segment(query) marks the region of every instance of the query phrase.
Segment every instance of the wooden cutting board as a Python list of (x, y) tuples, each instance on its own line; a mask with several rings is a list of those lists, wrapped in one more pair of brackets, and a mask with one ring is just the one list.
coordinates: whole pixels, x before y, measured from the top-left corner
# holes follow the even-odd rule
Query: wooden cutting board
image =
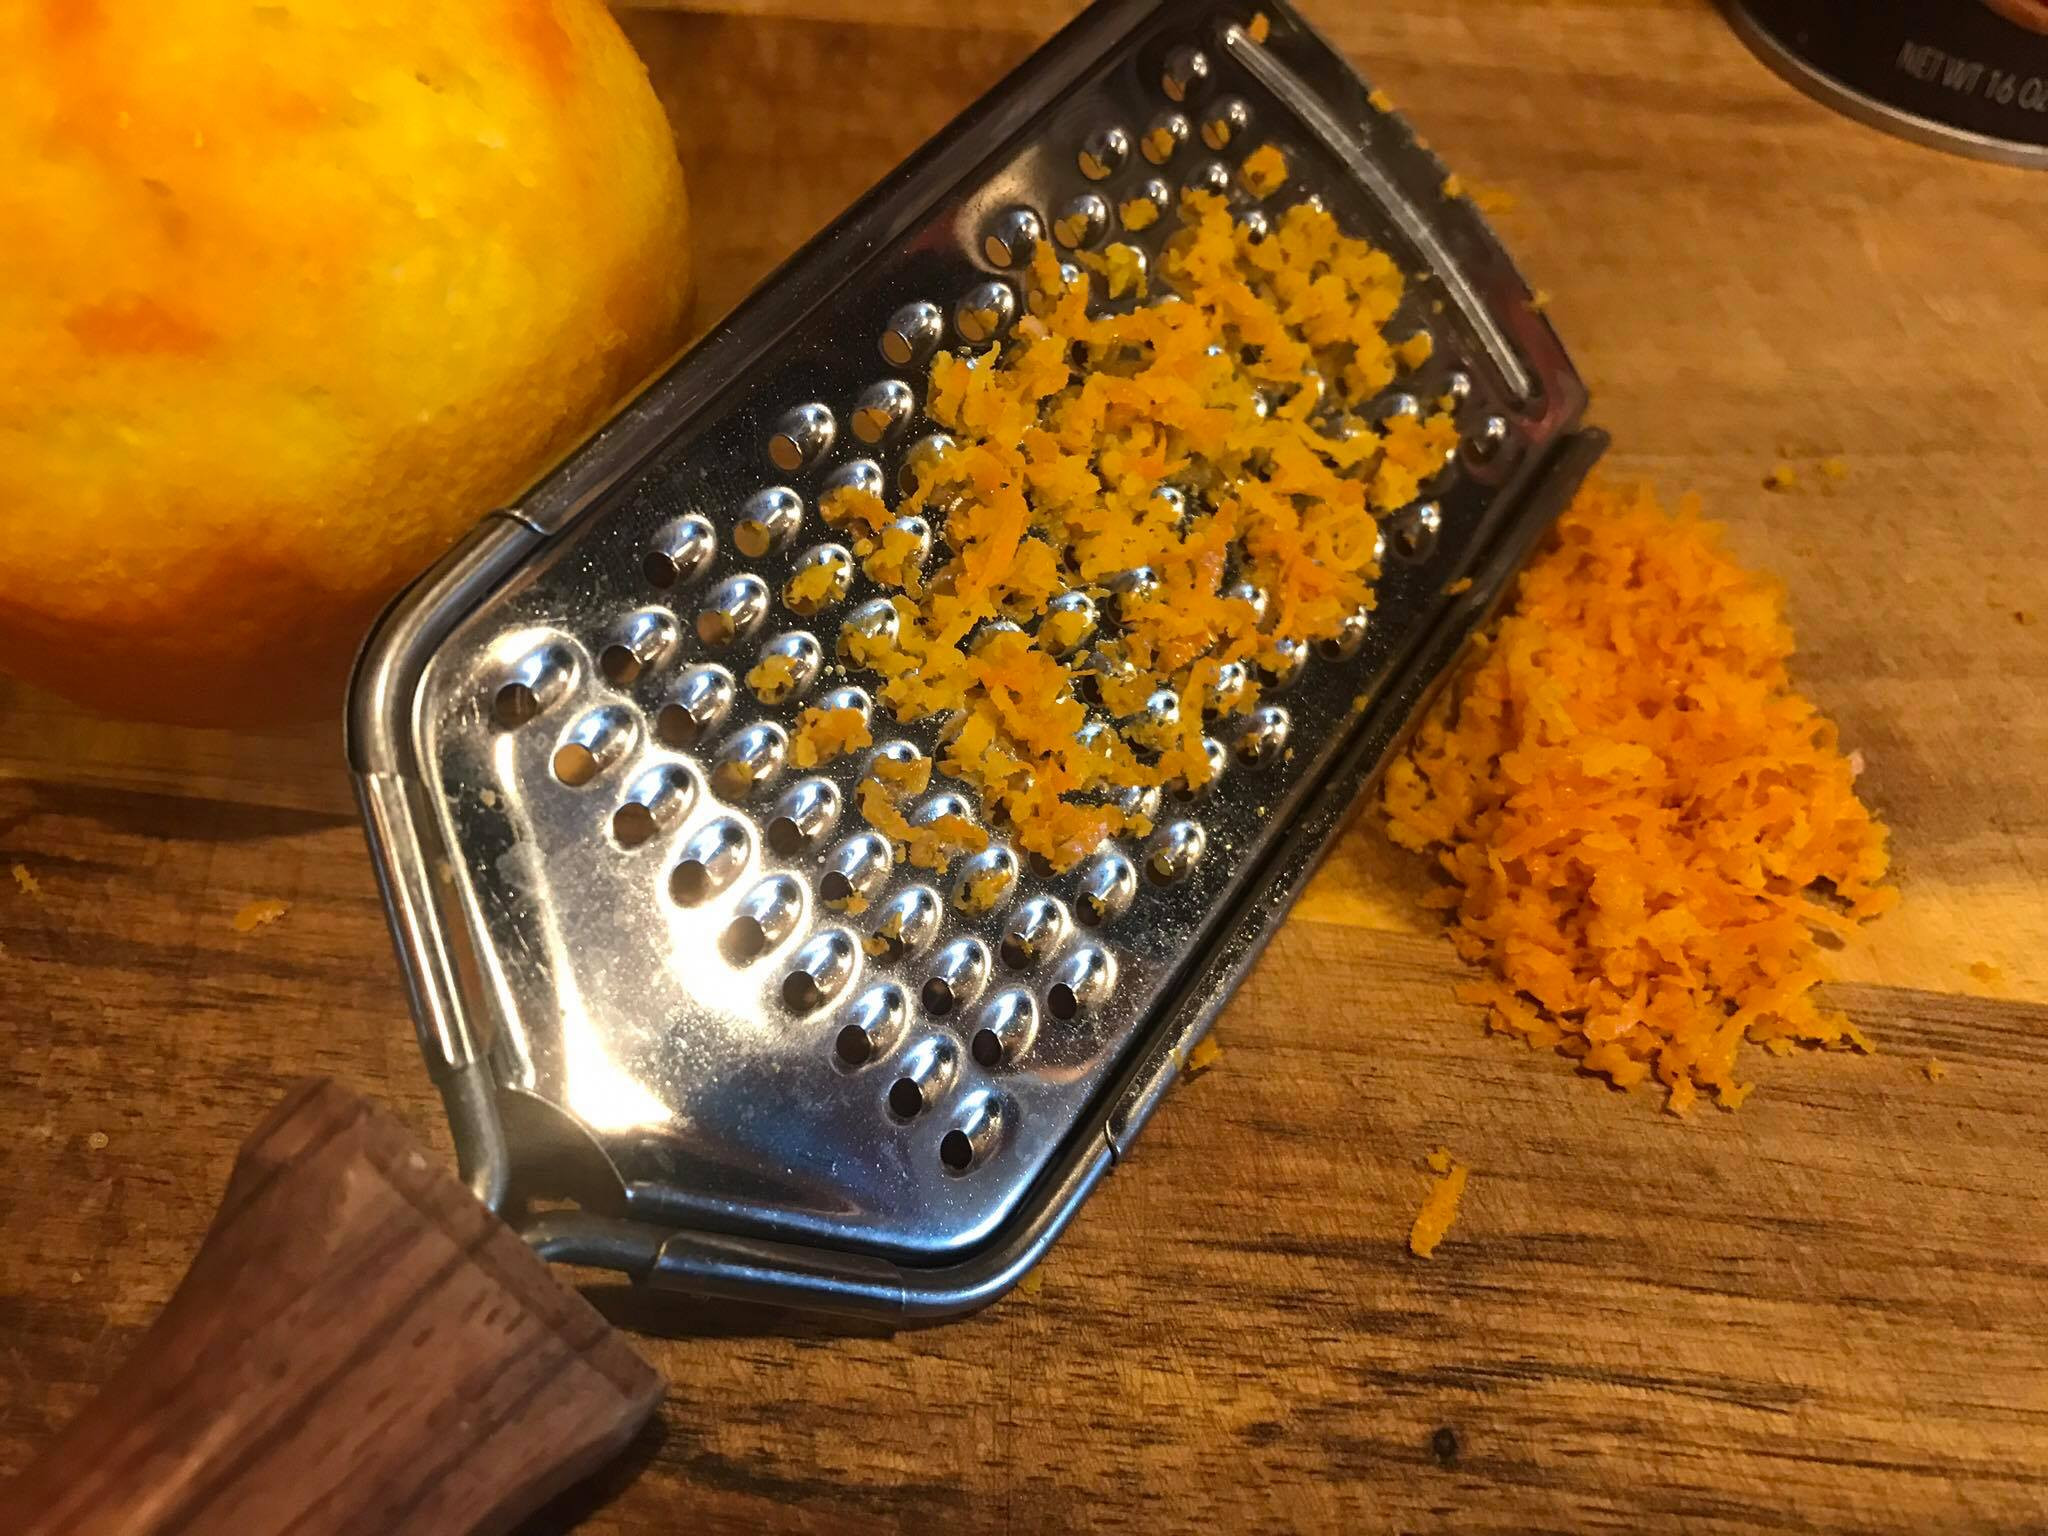
[[(1449, 996), (1459, 967), (1416, 901), (1425, 876), (1361, 819), (1220, 1026), (1222, 1061), (1179, 1093), (1052, 1257), (1037, 1287), (964, 1324), (892, 1338), (773, 1314), (618, 1302), (673, 1385), (658, 1426), (621, 1469), (535, 1527), (600, 1532), (821, 1530), (1928, 1530), (2048, 1529), (2048, 447), (2048, 176), (1978, 166), (1872, 135), (1806, 102), (1754, 63), (1696, 0), (1308, 0), (1308, 7), (1470, 180), (1513, 194), (1498, 222), (1553, 305), (1617, 443), (1610, 471), (1702, 493), (1744, 557), (1783, 576), (1803, 647), (1799, 674), (1868, 761), (1867, 793), (1891, 823), (1905, 904), (1841, 957), (1836, 997), (1880, 1044), (1875, 1058), (1758, 1059), (1750, 1106), (1681, 1123), (1482, 1030)], [(438, 1137), (332, 729), (256, 738), (122, 728), (0, 683), (0, 1475), (18, 1468), (111, 1369), (185, 1267), (242, 1136), (295, 1077), (337, 1073)], [(985, 9), (947, 0), (732, 0), (724, 14), (636, 14), (629, 23), (672, 110), (695, 192), (705, 321), (1052, 30), (1068, 7), (1038, 0)], [(1403, 1245), (1439, 1143), (1475, 1168), (1462, 1216), (1432, 1263)], [(260, 898), (290, 903), (275, 924), (238, 933), (234, 914)], [(1802, 472), (1798, 492), (1762, 489), (1780, 460)], [(1849, 478), (1823, 487), (1816, 462), (1838, 453)]]

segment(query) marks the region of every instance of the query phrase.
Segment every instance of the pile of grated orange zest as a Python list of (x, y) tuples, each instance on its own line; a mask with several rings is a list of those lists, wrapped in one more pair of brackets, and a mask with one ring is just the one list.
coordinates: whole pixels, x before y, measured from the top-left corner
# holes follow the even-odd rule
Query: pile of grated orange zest
[(1593, 484), (1581, 492), (1546, 549), (1520, 577), (1513, 611), (1489, 635), (1386, 776), (1382, 797), (1393, 839), (1412, 850), (1433, 850), (1449, 884), (1441, 894), (1459, 953), (1489, 974), (1459, 989), (1462, 999), (1488, 1007), (1492, 1026), (1562, 1052), (1623, 1088), (1654, 1078), (1683, 1115), (1704, 1089), (1732, 1108), (1750, 1091), (1736, 1076), (1740, 1043), (1870, 1048), (1856, 1027), (1809, 995), (1825, 975), (1819, 946), (1892, 906), (1883, 829), (1855, 794), (1856, 767), (1838, 748), (1834, 726), (1794, 689), (1786, 667), (1794, 645), (1776, 586), (1737, 567), (1690, 499), (1667, 516), (1650, 491)]
[[(1257, 701), (1256, 668), (1281, 662), (1281, 642), (1330, 638), (1371, 602), (1378, 569), (1375, 516), (1411, 502), (1456, 446), (1456, 424), (1439, 409), (1373, 424), (1360, 413), (1429, 349), (1388, 335), (1404, 286), (1395, 264), (1309, 202), (1287, 208), (1263, 239), (1235, 220), (1222, 196), (1194, 193), (1149, 277), (1128, 246), (1097, 259), (1108, 294), (1149, 290), (1155, 301), (1139, 306), (1091, 304), (1091, 280), (1041, 243), (1028, 270), (1029, 311), (1000, 346), (935, 357), (926, 405), (951, 445), (913, 457), (915, 488), (893, 508), (868, 490), (839, 490), (820, 504), (827, 521), (861, 535), (867, 575), (893, 590), (894, 634), (847, 628), (841, 658), (880, 676), (879, 700), (898, 720), (946, 719), (941, 767), (976, 790), (987, 815), (1014, 827), (1019, 847), (1062, 870), (1113, 836), (1146, 833), (1145, 794), (1209, 781), (1203, 718), (1247, 710)], [(921, 517), (948, 555), (936, 571), (919, 570), (920, 539), (891, 531)], [(1276, 151), (1257, 161), (1267, 186), (1285, 179)], [(1241, 582), (1264, 602), (1231, 593)]]

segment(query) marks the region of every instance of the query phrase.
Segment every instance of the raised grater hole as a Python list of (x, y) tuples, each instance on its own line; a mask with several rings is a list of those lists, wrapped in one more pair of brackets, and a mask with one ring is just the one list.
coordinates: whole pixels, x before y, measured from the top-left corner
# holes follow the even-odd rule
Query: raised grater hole
[(784, 979), (781, 990), (785, 1005), (800, 1012), (810, 1012), (828, 1002), (840, 992), (852, 978), (856, 964), (857, 948), (851, 935), (842, 930), (831, 930), (819, 934), (804, 945)]
[(976, 344), (997, 339), (1008, 328), (1016, 313), (1016, 295), (1007, 283), (991, 281), (976, 286), (965, 295), (956, 308), (954, 316), (955, 328), (964, 340)]
[(875, 921), (872, 931), (875, 944), (885, 958), (892, 961), (923, 950), (934, 940), (943, 922), (943, 907), (936, 893), (924, 886), (911, 886), (890, 898)]
[(1326, 659), (1339, 661), (1353, 658), (1362, 649), (1370, 627), (1370, 612), (1365, 608), (1356, 609), (1344, 619), (1337, 634), (1320, 639), (1316, 645), (1317, 653)]
[(1192, 132), (1188, 119), (1180, 113), (1168, 111), (1156, 117), (1146, 131), (1141, 141), (1141, 150), (1147, 160), (1155, 166), (1165, 166), (1188, 141)]
[(1283, 636), (1272, 643), (1268, 656), (1261, 660), (1259, 671), (1261, 677), (1268, 688), (1281, 689), (1288, 687), (1300, 677), (1308, 658), (1308, 647), (1301, 641), (1291, 636)]
[(935, 1016), (942, 1016), (971, 1002), (981, 989), (988, 977), (989, 961), (986, 949), (979, 940), (970, 937), (956, 940), (944, 948), (936, 957), (921, 994), (926, 1010)]
[(904, 451), (898, 473), (899, 490), (907, 494), (916, 491), (919, 480), (919, 469), (927, 467), (935, 467), (957, 448), (957, 444), (951, 436), (943, 432), (933, 432), (914, 441)]
[(1128, 134), (1119, 126), (1109, 125), (1095, 131), (1084, 142), (1077, 155), (1077, 165), (1084, 177), (1091, 181), (1103, 181), (1116, 173), (1128, 158), (1131, 146)]
[(624, 848), (637, 848), (652, 839), (658, 830), (656, 818), (648, 806), (635, 802), (629, 802), (614, 813), (612, 825), (614, 839)]
[(828, 853), (825, 872), (820, 877), (820, 896), (828, 905), (852, 913), (864, 910), (868, 900), (880, 891), (894, 865), (894, 849), (887, 838), (873, 831), (860, 831), (845, 839)]
[(1254, 710), (1236, 739), (1235, 752), (1240, 761), (1252, 765), (1272, 763), (1285, 751), (1293, 724), (1286, 710), (1276, 705), (1263, 705)]
[(803, 891), (794, 878), (782, 874), (763, 881), (745, 894), (722, 942), (729, 959), (742, 965), (775, 948), (791, 936), (804, 913)]
[(677, 686), (670, 702), (657, 711), (654, 731), (663, 744), (677, 750), (690, 750), (707, 733), (723, 721), (730, 709), (736, 694), (734, 680), (723, 667), (702, 665), (685, 674)]
[(785, 858), (792, 857), (816, 845), (837, 824), (842, 808), (841, 792), (828, 779), (810, 778), (798, 783), (781, 795), (765, 834), (771, 850)]
[(1463, 450), (1468, 461), (1477, 464), (1487, 463), (1496, 458), (1509, 438), (1509, 427), (1504, 418), (1496, 415), (1487, 417), (1481, 424), (1464, 442)]
[(897, 1079), (889, 1090), (888, 1101), (890, 1111), (900, 1119), (909, 1120), (921, 1113), (925, 1106), (924, 1094), (918, 1083), (907, 1077)]
[(1065, 908), (1053, 897), (1040, 895), (1029, 898), (1018, 907), (1007, 925), (1000, 952), (1006, 967), (1015, 970), (1028, 969), (1046, 959), (1064, 941), (1070, 926)]
[(1441, 511), (1435, 503), (1423, 503), (1404, 510), (1394, 522), (1391, 530), (1390, 543), (1395, 554), (1405, 561), (1418, 562), (1426, 558), (1434, 549), (1441, 524)]
[(884, 983), (870, 988), (853, 1003), (846, 1016), (847, 1021), (835, 1037), (834, 1050), (840, 1062), (850, 1066), (859, 1066), (874, 1059), (888, 1049), (900, 1031), (908, 1015), (907, 1001), (901, 988), (893, 983)]
[(1105, 949), (1090, 944), (1078, 949), (1061, 964), (1054, 983), (1047, 991), (1047, 1007), (1054, 1017), (1064, 1022), (1102, 1004), (1113, 991), (1117, 974), (1115, 961)]
[(561, 782), (572, 787), (582, 787), (593, 781), (601, 769), (596, 755), (584, 744), (571, 742), (557, 749), (553, 762), (553, 774)]
[(769, 594), (765, 584), (756, 576), (745, 574), (729, 578), (710, 593), (695, 622), (697, 636), (706, 646), (723, 647), (751, 635), (760, 625), (768, 610)]
[(707, 568), (716, 550), (716, 535), (710, 523), (702, 517), (692, 515), (677, 520), (660, 531), (643, 560), (643, 573), (650, 584), (663, 591), (687, 582)]
[(676, 519), (658, 532), (641, 563), (641, 570), (649, 585), (665, 590), (686, 583), (711, 565), (711, 558), (719, 549), (719, 536), (705, 518), (690, 516)]
[(1169, 825), (1156, 839), (1145, 860), (1145, 872), (1148, 879), (1159, 885), (1173, 884), (1187, 877), (1199, 862), (1206, 848), (1206, 834), (1200, 824), (1192, 821), (1180, 821)]
[(1080, 892), (1076, 899), (1077, 915), (1086, 926), (1099, 927), (1129, 907), (1137, 892), (1137, 874), (1129, 859), (1116, 850), (1107, 850), (1096, 855), (1083, 871)]
[(763, 954), (769, 946), (767, 933), (759, 919), (752, 916), (741, 916), (733, 920), (726, 930), (721, 942), (721, 948), (729, 960), (741, 964), (747, 963)]
[(895, 367), (908, 368), (920, 362), (929, 355), (941, 339), (943, 331), (943, 315), (937, 306), (927, 301), (915, 301), (900, 308), (892, 316), (880, 340), (880, 350), (885, 360)]
[(1132, 197), (1125, 199), (1119, 209), (1125, 229), (1136, 231), (1154, 227), (1172, 205), (1172, 191), (1163, 180), (1152, 178), (1143, 182)]
[(626, 686), (635, 681), (644, 669), (644, 664), (629, 648), (621, 644), (613, 644), (605, 648), (600, 657), (600, 666), (607, 680), (617, 686)]
[(749, 559), (759, 559), (784, 546), (792, 539), (802, 524), (803, 502), (797, 493), (786, 487), (775, 486), (764, 489), (749, 497), (737, 513), (733, 533), (734, 545)]
[(850, 419), (854, 434), (863, 444), (878, 445), (895, 436), (910, 420), (916, 410), (916, 400), (909, 386), (898, 380), (890, 379), (876, 382), (861, 392)]
[(678, 704), (665, 705), (657, 714), (655, 724), (657, 737), (666, 745), (684, 751), (694, 745), (701, 736), (704, 728), (695, 715), (685, 706)]
[(803, 631), (790, 631), (773, 637), (763, 645), (755, 667), (747, 673), (746, 681), (759, 702), (772, 707), (802, 696), (815, 684), (824, 662), (822, 649), (813, 636)]
[(781, 417), (769, 439), (768, 455), (775, 467), (785, 473), (793, 473), (815, 462), (831, 448), (836, 435), (836, 422), (830, 409), (821, 403), (813, 402), (795, 407)]
[(1183, 104), (1198, 98), (1209, 82), (1212, 71), (1211, 63), (1203, 52), (1191, 46), (1182, 46), (1173, 50), (1167, 57), (1161, 79), (1161, 90), (1174, 103)]
[(720, 749), (710, 775), (712, 789), (725, 801), (736, 802), (749, 798), (780, 773), (787, 759), (788, 741), (784, 732), (773, 723), (759, 722), (740, 731)]
[(1014, 1062), (1027, 1055), (1036, 1035), (1039, 1020), (1036, 1005), (1030, 993), (1017, 989), (1000, 992), (982, 1009), (970, 1042), (970, 1051), (984, 1067), (993, 1067), (1004, 1062)]
[(712, 874), (705, 862), (695, 858), (685, 858), (671, 874), (671, 894), (678, 903), (685, 905), (696, 905), (713, 893), (717, 887)]
[(566, 695), (574, 675), (576, 663), (570, 652), (560, 644), (547, 644), (528, 652), (513, 666), (511, 677), (500, 685), (492, 695), (491, 708), (494, 719), (502, 728), (516, 728), (529, 722)]
[(600, 668), (606, 679), (616, 687), (626, 687), (638, 680), (647, 669), (664, 661), (674, 651), (678, 637), (678, 627), (674, 618), (665, 610), (644, 610), (628, 617), (618, 628), (615, 639), (600, 654)]
[(1251, 127), (1251, 111), (1241, 98), (1229, 97), (1220, 101), (1205, 115), (1201, 129), (1202, 140), (1210, 150), (1221, 153), (1244, 135)]
[(1035, 247), (1044, 237), (1044, 225), (1035, 210), (1022, 206), (1014, 206), (1005, 210), (994, 219), (983, 237), (982, 246), (985, 257), (994, 266), (1006, 268), (1027, 263)]
[(606, 707), (585, 715), (573, 725), (553, 755), (552, 766), (555, 777), (569, 787), (584, 787), (622, 759), (631, 748), (638, 735), (633, 717), (617, 707)]
[(954, 1175), (964, 1174), (991, 1155), (999, 1142), (1004, 1114), (1002, 1102), (986, 1091), (971, 1095), (960, 1107), (955, 1123), (941, 1138), (938, 1151), (941, 1163), (947, 1173)]
[(525, 724), (539, 714), (541, 709), (540, 701), (533, 688), (521, 681), (503, 685), (495, 695), (493, 712), (500, 725), (510, 728)]
[(810, 618), (843, 599), (850, 589), (853, 575), (853, 562), (850, 552), (835, 543), (812, 547), (797, 558), (793, 572), (783, 588), (782, 597), (785, 605), (800, 616)]
[(1110, 212), (1107, 202), (1092, 191), (1075, 196), (1059, 211), (1054, 224), (1054, 235), (1059, 244), (1071, 250), (1093, 245), (1108, 227)]
[(1014, 885), (1019, 871), (1019, 861), (1008, 848), (996, 845), (973, 855), (964, 862), (952, 894), (953, 905), (963, 913), (976, 914), (989, 911), (1006, 897)]
[(749, 848), (746, 830), (734, 819), (719, 819), (700, 829), (686, 844), (668, 882), (671, 898), (681, 906), (697, 906), (728, 887), (745, 866)]

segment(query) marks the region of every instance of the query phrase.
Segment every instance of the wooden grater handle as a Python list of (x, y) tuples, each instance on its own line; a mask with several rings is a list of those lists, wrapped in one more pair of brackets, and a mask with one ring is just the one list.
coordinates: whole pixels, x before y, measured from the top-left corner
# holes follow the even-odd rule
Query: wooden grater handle
[(463, 1536), (501, 1532), (624, 1448), (660, 1399), (661, 1379), (615, 1332), (383, 1111), (328, 1080), (298, 1086), (243, 1146), (220, 1209), (186, 1277), (125, 1365), (35, 1466), (0, 1496), (18, 1536)]

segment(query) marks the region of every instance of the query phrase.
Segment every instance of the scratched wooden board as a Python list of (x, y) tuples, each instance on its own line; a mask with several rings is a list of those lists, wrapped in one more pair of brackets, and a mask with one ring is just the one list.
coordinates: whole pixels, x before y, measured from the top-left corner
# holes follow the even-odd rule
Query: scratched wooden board
[[(1041, 1288), (960, 1325), (894, 1337), (770, 1314), (613, 1300), (673, 1384), (659, 1424), (619, 1469), (535, 1524), (535, 1531), (938, 1529), (1931, 1530), (2048, 1528), (2048, 1149), (2048, 537), (2045, 533), (2048, 177), (1972, 165), (1858, 130), (1780, 85), (1697, 3), (1310, 2), (1310, 10), (1470, 179), (1515, 195), (1498, 222), (1553, 305), (1617, 443), (1611, 470), (1701, 492), (1746, 558), (1782, 575), (1801, 637), (1800, 675), (1870, 764), (1863, 784), (1891, 824), (1906, 903), (1845, 954), (1835, 995), (1880, 1043), (1878, 1057), (1759, 1059), (1751, 1104), (1684, 1124), (1481, 1030), (1448, 994), (1459, 968), (1416, 902), (1426, 877), (1361, 820), (1220, 1025), (1221, 1063), (1179, 1092), (1044, 1267)], [(0, 692), (0, 861), (35, 873), (39, 899), (0, 879), (0, 1472), (18, 1467), (111, 1369), (194, 1250), (239, 1140), (293, 1077), (327, 1070), (370, 1090), (447, 1148), (416, 1061), (333, 730), (254, 738), (111, 727), (20, 689)], [(746, 15), (641, 15), (630, 21), (674, 115), (698, 203), (705, 320), (1057, 26), (1067, 8), (1032, 0), (987, 21), (954, 0), (753, 0)], [(1403, 1247), (1438, 1143), (1475, 1168), (1462, 1216), (1429, 1264)], [(239, 935), (233, 914), (260, 897), (292, 903), (275, 925)], [(1802, 470), (1799, 493), (1761, 489), (1780, 458)], [(1815, 463), (1839, 452), (1850, 478), (1823, 492)]]

